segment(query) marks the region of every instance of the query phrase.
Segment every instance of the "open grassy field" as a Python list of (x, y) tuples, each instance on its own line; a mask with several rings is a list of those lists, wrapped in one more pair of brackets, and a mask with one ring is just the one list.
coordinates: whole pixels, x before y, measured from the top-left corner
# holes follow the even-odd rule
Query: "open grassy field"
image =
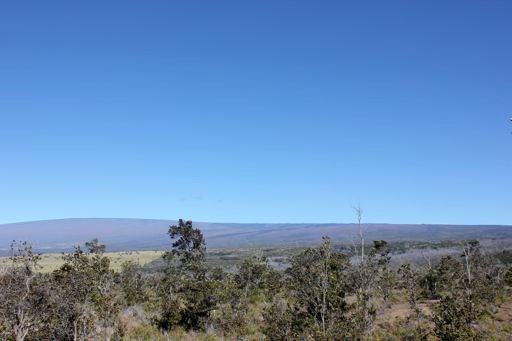
[[(114, 271), (119, 271), (123, 262), (129, 261), (133, 261), (143, 266), (161, 257), (164, 251), (130, 251), (128, 252), (107, 252), (106, 254), (111, 260), (111, 265)], [(62, 253), (51, 253), (47, 254), (42, 254), (39, 264), (40, 268), (39, 271), (46, 273), (52, 272), (60, 267), (64, 262)], [(9, 265), (12, 261), (7, 257), (0, 257), (0, 267)]]
[[(266, 256), (274, 268), (281, 269), (287, 265), (288, 258), (302, 249), (300, 248), (279, 248), (269, 248), (261, 249), (257, 248), (237, 249), (209, 249), (207, 252), (207, 261), (210, 266), (215, 267), (220, 267), (226, 270), (233, 269), (242, 259), (255, 255), (262, 255)], [(105, 255), (110, 258), (112, 267), (114, 271), (119, 271), (123, 263), (127, 261), (132, 261), (137, 263), (142, 267), (146, 266), (149, 271), (157, 269), (162, 263), (161, 257), (165, 251), (161, 250), (159, 251), (132, 251), (106, 252)], [(43, 253), (39, 262), (39, 271), (43, 273), (49, 273), (59, 268), (64, 262), (63, 257), (64, 253)], [(0, 258), (0, 268), (11, 264), (10, 258), (6, 256)]]

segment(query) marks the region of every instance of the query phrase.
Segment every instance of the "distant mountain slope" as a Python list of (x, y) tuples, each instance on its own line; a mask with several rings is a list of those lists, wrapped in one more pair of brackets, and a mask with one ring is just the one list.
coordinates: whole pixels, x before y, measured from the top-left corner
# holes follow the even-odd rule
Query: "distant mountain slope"
[[(98, 218), (77, 218), (26, 222), (0, 225), (0, 252), (8, 250), (10, 242), (14, 240), (26, 240), (42, 251), (60, 251), (69, 250), (73, 245), (82, 244), (86, 241), (96, 237), (106, 244), (110, 251), (123, 250), (163, 249), (168, 247), (170, 242), (166, 234), (168, 226), (176, 222), (172, 220)], [(350, 243), (356, 236), (357, 226), (353, 224), (250, 224), (193, 222), (195, 226), (200, 228), (205, 235), (208, 247), (218, 248), (223, 247), (243, 247), (289, 245), (307, 245), (319, 243), (323, 235), (328, 235), (336, 242)], [(385, 239), (389, 241), (406, 240), (421, 240), (425, 241), (452, 240), (475, 238), (483, 239), (492, 238), (512, 238), (512, 226), (490, 225), (429, 225), (407, 224), (365, 224), (367, 240)]]

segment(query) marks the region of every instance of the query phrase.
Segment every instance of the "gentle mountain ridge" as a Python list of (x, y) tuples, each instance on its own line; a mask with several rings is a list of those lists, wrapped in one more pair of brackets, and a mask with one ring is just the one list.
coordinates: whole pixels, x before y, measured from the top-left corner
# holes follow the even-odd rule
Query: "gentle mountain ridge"
[[(106, 244), (111, 251), (166, 249), (169, 245), (169, 239), (166, 234), (169, 225), (176, 224), (176, 220), (110, 218), (72, 218), (66, 219), (37, 221), (6, 224), (0, 224), (0, 251), (7, 251), (12, 240), (26, 240), (32, 243), (38, 250), (50, 252), (70, 250), (73, 245), (77, 245), (96, 237)], [(323, 235), (329, 235), (335, 242), (349, 243), (356, 238), (357, 225), (328, 223), (324, 224), (251, 224), (194, 222), (194, 226), (200, 228), (204, 233), (208, 247), (218, 248), (227, 247), (237, 248), (285, 245), (292, 246), (310, 245), (319, 243)], [(364, 224), (367, 240), (385, 239), (389, 241), (408, 240), (431, 241), (469, 239), (512, 238), (512, 226), (500, 225), (456, 225), (412, 224)]]

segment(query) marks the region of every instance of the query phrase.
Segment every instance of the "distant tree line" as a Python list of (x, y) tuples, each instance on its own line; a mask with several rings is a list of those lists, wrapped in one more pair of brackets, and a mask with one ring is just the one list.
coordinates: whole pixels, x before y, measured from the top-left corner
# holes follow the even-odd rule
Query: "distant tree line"
[[(354, 243), (354, 257), (332, 247), (330, 238), (324, 237), (321, 246), (308, 248), (292, 257), (290, 267), (283, 271), (274, 270), (264, 256), (253, 256), (242, 261), (234, 272), (210, 267), (206, 261), (206, 244), (202, 233), (189, 221), (179, 220), (177, 225), (170, 226), (168, 233), (172, 241), (170, 248), (163, 256), (164, 267), (156, 273), (145, 273), (137, 263), (125, 262), (119, 272), (113, 272), (105, 246), (95, 239), (63, 256), (66, 263), (51, 273), (38, 272), (39, 257), (28, 243), (12, 242), (11, 265), (0, 272), (0, 340), (172, 340), (194, 335), (198, 338), (208, 336), (230, 339), (305, 340), (480, 340), (490, 336), (478, 323), (486, 316), (491, 316), (507, 296), (508, 286), (512, 285), (512, 272), (493, 258), (486, 256), (478, 242), (473, 240), (463, 243), (459, 257), (448, 256), (421, 268), (405, 264), (398, 268), (390, 266), (391, 255), (386, 241), (377, 241), (365, 246), (363, 229), (360, 234), (361, 243)], [(378, 320), (400, 299), (408, 304), (407, 315), (393, 322)]]

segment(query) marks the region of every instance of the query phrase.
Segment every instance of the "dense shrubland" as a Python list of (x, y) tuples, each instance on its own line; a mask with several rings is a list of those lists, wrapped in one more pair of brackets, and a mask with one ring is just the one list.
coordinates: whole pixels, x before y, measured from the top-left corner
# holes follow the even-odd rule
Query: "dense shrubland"
[(276, 270), (263, 255), (253, 255), (241, 261), (234, 272), (211, 266), (206, 262), (206, 243), (200, 230), (193, 228), (192, 221), (181, 221), (168, 229), (173, 244), (164, 255), (158, 271), (147, 273), (136, 262), (125, 262), (117, 273), (113, 271), (104, 246), (96, 239), (64, 256), (64, 265), (50, 273), (39, 273), (38, 268), (39, 257), (27, 243), (12, 243), (11, 266), (4, 268), (0, 274), (0, 340), (173, 340), (177, 339), (298, 340), (457, 340), (504, 339), (512, 332), (511, 321), (496, 317), (503, 305), (510, 305), (508, 288), (512, 283), (512, 270), (499, 261), (510, 255), (506, 252), (497, 257), (487, 256), (478, 241), (468, 241), (459, 245), (458, 253), (432, 259), (426, 252), (424, 266), (420, 267), (406, 263), (393, 264), (389, 246), (384, 240), (366, 244), (362, 234), (352, 250), (335, 249), (327, 236), (320, 246), (305, 249), (291, 258), (289, 267), (283, 271)]

